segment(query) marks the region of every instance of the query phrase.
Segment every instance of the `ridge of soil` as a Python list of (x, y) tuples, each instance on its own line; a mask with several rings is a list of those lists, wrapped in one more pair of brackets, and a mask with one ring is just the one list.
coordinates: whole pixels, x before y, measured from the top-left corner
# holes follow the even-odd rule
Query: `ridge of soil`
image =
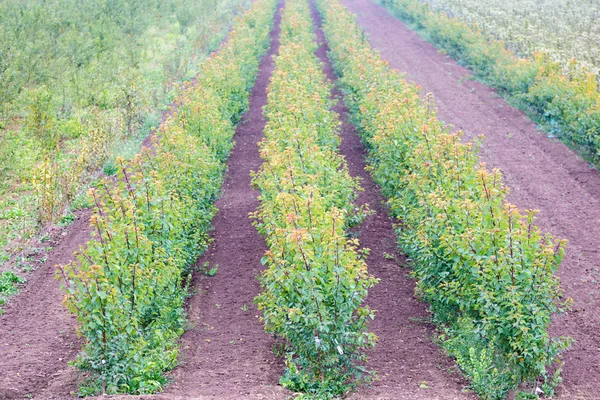
[[(349, 397), (353, 399), (380, 399), (441, 400), (476, 399), (473, 395), (461, 391), (468, 383), (461, 376), (452, 362), (432, 340), (435, 330), (425, 305), (414, 296), (415, 281), (410, 277), (408, 269), (401, 266), (406, 264), (406, 257), (398, 253), (392, 218), (388, 215), (381, 192), (365, 168), (366, 150), (351, 121), (349, 112), (343, 101), (341, 92), (335, 87), (333, 94), (335, 103), (332, 109), (338, 113), (342, 122), (340, 134), (342, 139), (339, 151), (345, 157), (351, 176), (360, 178), (362, 188), (357, 201), (357, 205), (368, 204), (373, 212), (358, 229), (360, 245), (371, 250), (366, 260), (370, 273), (381, 280), (370, 290), (366, 303), (377, 312), (369, 328), (380, 338), (375, 347), (368, 352), (367, 368), (377, 371), (379, 379), (369, 388), (360, 388)], [(316, 54), (323, 63), (323, 68), (329, 80), (335, 83), (337, 79), (327, 56), (329, 49), (324, 36), (321, 17), (311, 0), (312, 13), (319, 47)]]
[(544, 231), (568, 240), (567, 254), (558, 272), (565, 294), (574, 300), (572, 310), (556, 318), (552, 330), (552, 334), (572, 336), (576, 341), (564, 355), (563, 381), (558, 390), (557, 399), (600, 399), (600, 292), (598, 284), (600, 277), (600, 251), (598, 245), (600, 234), (600, 174), (560, 141), (548, 138), (520, 111), (512, 107), (491, 88), (474, 80), (469, 70), (443, 54), (379, 5), (370, 0), (342, 0), (346, 7), (357, 16), (372, 45), (390, 65), (406, 74), (407, 79), (420, 85), (424, 91), (433, 94), (440, 119), (463, 131), (467, 141), (482, 133), (486, 137), (480, 152), (480, 159), (491, 168), (498, 168), (502, 171), (505, 183), (512, 189), (507, 199), (522, 209), (540, 209), (536, 223)]

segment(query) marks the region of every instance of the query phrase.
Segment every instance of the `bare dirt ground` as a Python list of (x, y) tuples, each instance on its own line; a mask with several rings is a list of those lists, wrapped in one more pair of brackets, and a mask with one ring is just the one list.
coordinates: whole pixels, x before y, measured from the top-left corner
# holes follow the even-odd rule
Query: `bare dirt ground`
[(75, 357), (80, 348), (80, 342), (75, 331), (76, 320), (62, 305), (63, 293), (60, 289), (59, 282), (55, 280), (55, 265), (70, 262), (73, 252), (88, 240), (90, 236), (89, 219), (90, 211), (79, 213), (77, 220), (65, 230), (51, 229), (49, 233), (56, 232), (48, 242), (43, 244), (54, 246), (47, 256), (47, 261), (39, 267), (21, 293), (9, 302), (4, 315), (0, 316), (0, 399), (19, 399), (34, 395), (47, 388), (53, 379), (69, 370), (67, 362)]
[(481, 134), (487, 136), (479, 156), (491, 168), (501, 168), (506, 182), (511, 189), (509, 200), (523, 209), (537, 209), (541, 211), (537, 222), (542, 229), (569, 240), (566, 258), (560, 268), (559, 275), (566, 295), (574, 299), (573, 309), (565, 315), (556, 319), (553, 330), (555, 334), (571, 336), (577, 341), (565, 355), (564, 381), (560, 388), (559, 399), (600, 399), (600, 294), (598, 282), (600, 276), (600, 174), (559, 141), (550, 139), (518, 110), (510, 106), (490, 88), (471, 79), (469, 71), (441, 53), (381, 7), (370, 0), (343, 0), (344, 4), (358, 16), (358, 21), (367, 33), (371, 43), (394, 68), (406, 73), (408, 79), (422, 86), (424, 92), (433, 94), (441, 119), (464, 132), (467, 140)]

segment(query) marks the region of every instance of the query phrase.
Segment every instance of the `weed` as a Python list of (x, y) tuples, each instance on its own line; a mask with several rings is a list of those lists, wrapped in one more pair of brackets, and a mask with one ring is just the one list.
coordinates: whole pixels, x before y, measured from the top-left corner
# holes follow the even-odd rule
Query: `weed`
[(24, 278), (20, 277), (11, 271), (5, 271), (0, 274), (0, 308), (6, 303), (8, 297), (17, 293), (19, 284), (25, 283), (26, 280)]

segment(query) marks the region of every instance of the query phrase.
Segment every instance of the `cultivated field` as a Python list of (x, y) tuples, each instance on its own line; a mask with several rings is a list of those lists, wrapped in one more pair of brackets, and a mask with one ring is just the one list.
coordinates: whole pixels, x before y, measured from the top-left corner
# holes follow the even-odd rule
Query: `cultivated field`
[[(592, 72), (568, 75), (549, 57), (521, 58), (486, 34), (417, 0), (305, 0), (255, 0), (249, 3), (84, 1), (81, 7), (58, 0), (40, 3), (1, 3), (0, 28), (24, 43), (20, 48), (7, 41), (3, 111), (3, 153), (3, 265), (0, 277), (0, 399), (68, 399), (73, 397), (167, 399), (409, 399), (413, 400), (596, 399), (600, 380), (600, 301), (597, 239), (600, 235), (600, 175), (591, 165), (598, 136), (593, 100), (599, 94)], [(510, 103), (529, 111), (528, 115), (581, 152), (587, 159), (540, 132), (529, 118)], [(471, 72), (506, 96), (508, 103), (486, 84), (473, 80)], [(34, 32), (56, 33), (54, 43)], [(438, 51), (407, 26), (445, 51)], [(55, 80), (49, 70), (65, 72)]]

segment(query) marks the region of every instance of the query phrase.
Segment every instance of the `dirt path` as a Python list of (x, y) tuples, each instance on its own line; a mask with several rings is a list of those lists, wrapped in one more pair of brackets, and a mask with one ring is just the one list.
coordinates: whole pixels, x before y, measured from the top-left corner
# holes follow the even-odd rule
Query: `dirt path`
[(579, 398), (600, 399), (600, 294), (598, 282), (600, 276), (600, 174), (591, 168), (572, 151), (556, 140), (550, 140), (542, 133), (519, 111), (510, 106), (487, 86), (469, 79), (469, 71), (442, 54), (381, 7), (370, 0), (343, 0), (344, 4), (358, 16), (358, 21), (367, 32), (370, 42), (393, 67), (407, 73), (408, 79), (422, 86), (424, 91), (433, 94), (441, 119), (465, 131), (467, 139), (483, 133), (486, 137), (480, 157), (489, 167), (500, 168), (511, 191), (509, 200), (524, 209), (540, 209), (538, 224), (542, 229), (569, 240), (567, 256), (560, 269), (559, 273), (565, 293), (574, 299), (573, 310), (556, 321), (554, 332), (571, 336), (578, 341), (565, 356), (564, 380), (560, 398), (568, 399)]
[[(372, 250), (366, 261), (370, 272), (382, 280), (370, 291), (367, 303), (378, 312), (370, 328), (380, 337), (377, 345), (369, 354), (369, 367), (377, 371), (380, 378), (370, 389), (361, 389), (351, 397), (356, 399), (375, 398), (379, 399), (434, 400), (474, 399), (460, 390), (468, 384), (458, 374), (453, 364), (432, 341), (433, 327), (427, 322), (428, 316), (425, 306), (414, 297), (414, 281), (408, 274), (408, 270), (398, 266), (405, 261), (402, 256), (398, 256), (393, 223), (383, 205), (384, 200), (378, 188), (365, 170), (365, 149), (349, 118), (348, 111), (341, 99), (341, 93), (335, 89), (334, 94), (339, 100), (334, 107), (342, 121), (340, 153), (346, 158), (351, 175), (360, 177), (364, 191), (359, 195), (358, 204), (368, 203), (374, 212), (359, 229), (360, 245)], [(313, 14), (317, 27), (316, 31), (319, 44), (317, 55), (324, 64), (324, 70), (330, 80), (336, 79), (326, 54), (328, 50), (321, 27), (321, 18), (313, 6)], [(386, 254), (395, 256), (391, 259)]]

